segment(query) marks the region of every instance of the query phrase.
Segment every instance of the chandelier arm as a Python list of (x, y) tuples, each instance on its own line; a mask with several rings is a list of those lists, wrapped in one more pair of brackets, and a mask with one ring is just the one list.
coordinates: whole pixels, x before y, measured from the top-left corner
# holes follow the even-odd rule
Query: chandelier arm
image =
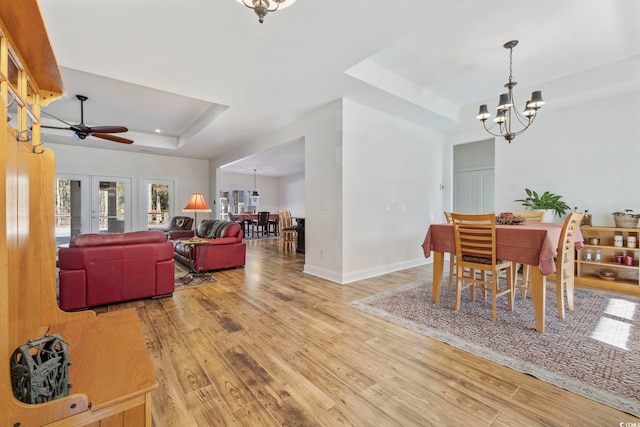
[[(521, 126), (525, 127), (525, 130), (532, 123), (532, 119), (524, 116), (516, 110), (514, 110), (515, 116)], [(532, 116), (535, 117), (535, 116), (536, 115)]]
[(532, 117), (526, 125), (523, 124), (524, 128), (519, 131), (514, 133), (515, 136), (519, 135), (523, 133), (527, 130), (534, 121), (537, 114), (533, 116)]
[[(486, 131), (490, 134), (496, 137), (504, 137), (504, 135), (500, 133), (495, 133), (491, 131), (496, 125), (495, 123), (491, 126), (487, 128), (486, 123), (486, 121), (483, 121), (483, 126)], [(502, 127), (501, 125), (500, 128)]]

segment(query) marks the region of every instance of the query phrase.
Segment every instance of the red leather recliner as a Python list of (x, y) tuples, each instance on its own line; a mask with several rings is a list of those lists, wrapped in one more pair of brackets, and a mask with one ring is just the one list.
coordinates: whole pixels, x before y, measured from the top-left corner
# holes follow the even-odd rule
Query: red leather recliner
[(60, 248), (58, 253), (59, 279), (59, 305), (62, 310), (69, 311), (136, 299), (173, 294), (174, 288), (174, 273), (173, 244), (167, 240), (166, 233), (159, 231), (139, 231), (135, 232), (114, 234), (87, 234), (74, 237), (67, 248)]

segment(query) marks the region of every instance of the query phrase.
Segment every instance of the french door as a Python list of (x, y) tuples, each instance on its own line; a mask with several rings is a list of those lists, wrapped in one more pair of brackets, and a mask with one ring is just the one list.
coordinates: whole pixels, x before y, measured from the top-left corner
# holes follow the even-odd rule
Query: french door
[(91, 233), (121, 233), (127, 231), (131, 231), (131, 178), (113, 177), (91, 176)]
[(56, 177), (55, 226), (56, 241), (58, 245), (68, 243), (72, 237), (79, 234), (94, 233), (111, 233), (131, 231), (131, 178), (81, 175), (67, 175), (61, 174)]

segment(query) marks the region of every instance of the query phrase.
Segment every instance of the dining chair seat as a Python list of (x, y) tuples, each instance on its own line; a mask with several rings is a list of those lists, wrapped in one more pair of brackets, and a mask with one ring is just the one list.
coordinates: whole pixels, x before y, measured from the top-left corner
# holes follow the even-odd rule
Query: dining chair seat
[[(476, 256), (466, 255), (462, 255), (462, 257), (463, 261), (482, 264), (489, 265), (493, 264), (492, 263), (492, 259), (490, 258)], [(510, 261), (496, 259), (496, 263), (498, 264), (502, 264)]]

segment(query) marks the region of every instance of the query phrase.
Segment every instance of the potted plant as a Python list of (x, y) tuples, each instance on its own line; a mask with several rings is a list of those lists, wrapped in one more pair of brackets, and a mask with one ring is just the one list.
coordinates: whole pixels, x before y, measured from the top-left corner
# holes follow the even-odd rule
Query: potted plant
[(562, 196), (551, 193), (549, 191), (539, 194), (535, 191), (525, 188), (527, 198), (514, 200), (514, 201), (523, 203), (521, 204), (529, 209), (551, 211), (555, 215), (561, 217), (571, 208), (562, 200)]
[(640, 214), (635, 214), (632, 209), (626, 209), (622, 212), (614, 212), (612, 213), (616, 227), (621, 228), (636, 228), (640, 217)]

